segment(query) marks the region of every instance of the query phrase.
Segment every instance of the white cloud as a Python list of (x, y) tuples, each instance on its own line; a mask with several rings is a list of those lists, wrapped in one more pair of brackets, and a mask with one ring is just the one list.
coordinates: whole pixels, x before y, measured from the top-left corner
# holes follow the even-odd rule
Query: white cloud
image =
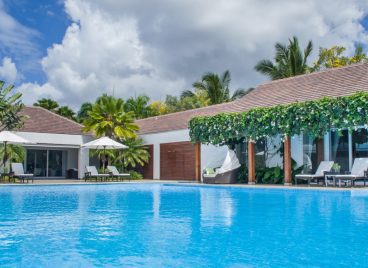
[(48, 50), (47, 56), (42, 60), (42, 66), (48, 80), (45, 85), (35, 87), (58, 93), (55, 99), (76, 106), (85, 101), (91, 101), (105, 91), (123, 97), (127, 97), (144, 92), (154, 98), (162, 98), (166, 93), (176, 94), (187, 88), (205, 72), (209, 71), (222, 72), (229, 68), (233, 76), (233, 88), (253, 86), (266, 79), (253, 70), (254, 65), (262, 58), (271, 58), (274, 54), (273, 44), (277, 41), (286, 42), (293, 34), (299, 37), (303, 46), (309, 40), (313, 40), (315, 47), (314, 58), (319, 46), (328, 47), (335, 44), (346, 46), (352, 52), (354, 42), (366, 43), (368, 39), (367, 33), (359, 22), (367, 13), (367, 0), (312, 0), (308, 1), (300, 0), (221, 0), (214, 2), (210, 0), (189, 0), (185, 1), (157, 0), (137, 1), (129, 0), (65, 0), (65, 10), (73, 22), (68, 28), (61, 44), (56, 44)]
[(0, 54), (9, 55), (15, 55), (14, 60), (17, 62), (22, 61), (20, 68), (23, 70), (33, 70), (37, 68), (38, 62), (36, 59), (40, 56), (37, 46), (33, 41), (39, 36), (39, 33), (35, 30), (27, 27), (18, 22), (18, 21), (6, 12), (5, 7), (2, 0), (0, 0)]
[(17, 77), (17, 70), (16, 66), (12, 60), (12, 59), (8, 57), (4, 57), (2, 61), (2, 64), (0, 64), (0, 80), (4, 81), (8, 83), (13, 83), (16, 81)]

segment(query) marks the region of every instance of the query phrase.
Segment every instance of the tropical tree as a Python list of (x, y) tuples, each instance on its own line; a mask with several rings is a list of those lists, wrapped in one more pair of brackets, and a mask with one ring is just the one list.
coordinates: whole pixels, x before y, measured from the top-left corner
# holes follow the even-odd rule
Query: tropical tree
[(24, 121), (25, 117), (20, 114), (21, 109), (23, 108), (23, 104), (21, 103), (21, 99), (22, 93), (13, 93), (14, 86), (10, 84), (5, 88), (5, 81), (0, 81), (0, 131), (5, 130), (11, 130), (16, 129), (21, 127)]
[(227, 70), (220, 76), (214, 73), (205, 73), (202, 77), (201, 81), (194, 82), (192, 86), (194, 87), (195, 92), (188, 90), (182, 92), (181, 98), (189, 97), (193, 97), (199, 94), (206, 94), (208, 101), (209, 105), (217, 104), (234, 100), (240, 98), (246, 94), (246, 90), (242, 89), (239, 89), (234, 92), (232, 96), (230, 96), (230, 91), (229, 86), (231, 79), (231, 73)]
[[(23, 159), (24, 161), (26, 151), (23, 147), (19, 145), (7, 144), (6, 149), (6, 162), (10, 161), (11, 162), (23, 162)], [(4, 155), (5, 151), (4, 145), (0, 145), (0, 158), (3, 159), (4, 159)]]
[(134, 168), (138, 165), (143, 166), (149, 161), (150, 155), (148, 151), (148, 149), (144, 144), (143, 140), (141, 138), (138, 138), (134, 139), (127, 139), (124, 144), (128, 146), (128, 148), (121, 151), (119, 153), (114, 159), (113, 162), (121, 165), (125, 167), (129, 167)]
[(132, 97), (126, 100), (125, 107), (125, 111), (129, 112), (133, 112), (136, 119), (140, 119), (149, 117), (151, 113), (151, 112), (149, 104), (150, 99), (148, 96), (144, 95), (140, 95), (134, 98)]
[(59, 104), (55, 101), (49, 98), (43, 98), (37, 101), (37, 102), (32, 105), (37, 106), (38, 106), (54, 112), (59, 108)]
[(153, 101), (149, 106), (149, 107), (151, 111), (151, 116), (156, 116), (166, 114), (168, 113), (168, 110), (166, 104), (161, 101)]
[(75, 121), (77, 120), (75, 116), (75, 112), (70, 108), (67, 106), (63, 106), (59, 107), (56, 111), (56, 113), (62, 116)]
[(263, 74), (268, 76), (270, 79), (275, 80), (307, 73), (309, 70), (307, 63), (307, 61), (312, 52), (313, 46), (310, 40), (304, 50), (300, 48), (298, 39), (295, 36), (291, 39), (289, 39), (289, 44), (285, 45), (280, 43), (276, 43), (275, 46), (276, 53), (275, 57), (274, 62), (270, 60), (266, 59), (262, 60), (255, 65), (255, 70)]
[(317, 71), (325, 69), (332, 68), (340, 67), (356, 63), (368, 62), (367, 54), (365, 54), (362, 46), (358, 45), (355, 50), (354, 55), (350, 57), (343, 55), (346, 50), (346, 48), (342, 46), (334, 46), (330, 48), (319, 48), (319, 56), (317, 61), (316, 61), (310, 71)]
[(89, 113), (92, 109), (92, 103), (88, 102), (86, 102), (82, 104), (77, 114), (77, 121), (81, 123), (88, 117), (88, 111)]
[(99, 137), (104, 136), (109, 136), (107, 137), (123, 140), (129, 139), (136, 138), (136, 133), (139, 129), (137, 125), (134, 122), (134, 112), (124, 112), (124, 102), (122, 99), (113, 97), (113, 96), (104, 95), (99, 98), (96, 101), (93, 105), (91, 111), (88, 112), (88, 117), (84, 121), (84, 126), (83, 130), (87, 132), (92, 131)]

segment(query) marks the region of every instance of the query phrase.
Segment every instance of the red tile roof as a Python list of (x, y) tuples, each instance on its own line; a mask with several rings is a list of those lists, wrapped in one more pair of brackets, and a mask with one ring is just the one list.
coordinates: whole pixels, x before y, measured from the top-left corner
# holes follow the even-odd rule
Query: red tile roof
[(322, 71), (279, 80), (269, 82), (259, 85), (252, 91), (242, 98), (232, 102), (216, 105), (165, 115), (139, 120), (136, 121), (140, 128), (140, 134), (154, 133), (184, 129), (188, 128), (188, 123), (190, 119), (196, 116), (212, 115), (223, 112), (239, 112), (248, 110), (252, 108), (271, 106), (296, 102), (300, 102), (327, 97), (334, 97), (350, 95), (358, 91), (368, 91), (368, 64), (356, 64), (344, 67), (331, 69)]
[(54, 113), (41, 107), (29, 107), (27, 106), (22, 109), (21, 114), (25, 115), (27, 118), (23, 127), (19, 131), (27, 132), (46, 133), (61, 134), (80, 135), (84, 134), (81, 130), (83, 126), (71, 120)]

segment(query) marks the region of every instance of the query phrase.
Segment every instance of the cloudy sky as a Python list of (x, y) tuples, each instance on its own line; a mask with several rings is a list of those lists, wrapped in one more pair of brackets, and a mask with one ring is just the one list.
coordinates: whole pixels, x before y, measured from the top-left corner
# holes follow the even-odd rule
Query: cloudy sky
[(166, 94), (178, 94), (185, 89), (190, 89), (192, 83), (200, 78), (203, 73), (208, 71), (221, 73), (229, 68), (232, 75), (232, 89), (252, 87), (267, 79), (254, 71), (254, 65), (262, 58), (272, 58), (274, 53), (273, 46), (278, 41), (286, 43), (289, 37), (297, 35), (304, 47), (308, 40), (312, 40), (315, 48), (313, 57), (315, 57), (319, 46), (328, 47), (336, 44), (346, 46), (351, 53), (357, 43), (368, 44), (368, 0), (185, 0), (53, 0), (0, 0), (0, 79), (16, 85), (17, 89), (23, 93), (25, 103), (31, 104), (40, 97), (50, 97), (77, 109), (82, 102), (92, 101), (104, 92), (125, 98), (144, 93), (155, 99), (164, 100)]

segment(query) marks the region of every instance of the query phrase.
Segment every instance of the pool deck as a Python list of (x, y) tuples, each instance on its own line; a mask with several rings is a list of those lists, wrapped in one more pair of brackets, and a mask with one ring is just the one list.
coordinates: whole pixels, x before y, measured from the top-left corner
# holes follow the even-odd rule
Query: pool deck
[(23, 183), (19, 182), (13, 183), (0, 183), (0, 187), (3, 186), (10, 186), (35, 185), (33, 186), (42, 185), (77, 185), (100, 184), (118, 184), (143, 183), (148, 183), (169, 184), (167, 183), (178, 184), (196, 186), (213, 186), (243, 188), (249, 188), (260, 189), (264, 188), (271, 189), (292, 189), (315, 190), (329, 190), (344, 191), (348, 190), (359, 191), (364, 191), (368, 192), (368, 187), (329, 187), (317, 186), (299, 185), (295, 186), (295, 185), (290, 186), (278, 185), (256, 184), (257, 185), (239, 184), (206, 184), (200, 183), (193, 181), (186, 181), (164, 180), (139, 180), (112, 182), (90, 181), (67, 179), (35, 179), (33, 183)]

